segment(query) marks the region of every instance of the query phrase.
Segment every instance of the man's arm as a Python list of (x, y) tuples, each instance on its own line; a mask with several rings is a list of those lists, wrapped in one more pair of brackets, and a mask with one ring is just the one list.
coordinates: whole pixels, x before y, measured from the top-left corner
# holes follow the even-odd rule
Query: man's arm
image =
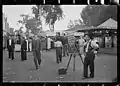
[(33, 44), (34, 46), (33, 42), (34, 43), (32, 39), (32, 52), (34, 48), (34, 47)]
[(15, 44), (14, 40), (12, 40), (13, 46), (13, 48), (15, 48)]

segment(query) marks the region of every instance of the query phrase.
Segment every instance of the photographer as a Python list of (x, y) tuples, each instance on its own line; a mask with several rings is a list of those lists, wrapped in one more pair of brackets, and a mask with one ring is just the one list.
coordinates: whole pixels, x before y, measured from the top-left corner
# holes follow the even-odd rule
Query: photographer
[(90, 78), (93, 78), (94, 76), (94, 65), (95, 53), (99, 50), (99, 46), (97, 42), (94, 40), (93, 41), (92, 34), (89, 34), (85, 36), (86, 40), (86, 43), (84, 44), (85, 48), (85, 53), (84, 66), (84, 78), (88, 78), (88, 65), (90, 68)]

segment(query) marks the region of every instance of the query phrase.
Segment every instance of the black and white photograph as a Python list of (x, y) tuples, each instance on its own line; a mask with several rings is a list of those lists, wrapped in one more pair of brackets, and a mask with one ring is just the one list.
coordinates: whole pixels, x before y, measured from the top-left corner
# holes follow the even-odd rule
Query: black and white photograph
[(118, 24), (117, 15), (117, 5), (2, 5), (2, 19), (3, 45), (3, 82), (80, 82), (110, 82), (117, 81), (117, 22)]

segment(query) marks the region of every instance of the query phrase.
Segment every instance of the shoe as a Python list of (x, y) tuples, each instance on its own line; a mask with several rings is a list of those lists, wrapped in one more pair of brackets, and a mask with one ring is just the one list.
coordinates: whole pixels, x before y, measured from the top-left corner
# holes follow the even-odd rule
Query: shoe
[(66, 55), (69, 56), (69, 54)]
[(94, 78), (94, 76), (90, 76), (89, 78)]
[(40, 67), (36, 67), (36, 70), (40, 69), (38, 68)]
[(58, 64), (59, 64), (59, 62), (55, 62)]
[(57, 64), (61, 63), (59, 62), (61, 61), (56, 61)]
[(85, 76), (81, 79), (85, 79), (89, 77)]
[(11, 60), (11, 58), (7, 58), (10, 60)]
[(61, 56), (64, 57), (65, 57), (65, 55)]
[(58, 61), (61, 63), (62, 61), (63, 60)]
[(40, 69), (41, 65), (40, 66), (39, 64), (38, 69)]

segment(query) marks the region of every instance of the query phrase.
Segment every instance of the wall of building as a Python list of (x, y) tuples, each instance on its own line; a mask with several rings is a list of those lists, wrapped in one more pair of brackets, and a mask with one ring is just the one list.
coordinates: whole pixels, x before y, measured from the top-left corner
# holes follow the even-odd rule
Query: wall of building
[(3, 20), (2, 19), (3, 28), (2, 26), (3, 32), (3, 47), (6, 47), (7, 45), (7, 38), (5, 36), (8, 34), (6, 33), (10, 33), (9, 26), (9, 22), (8, 24), (7, 18), (3, 12), (2, 18)]

